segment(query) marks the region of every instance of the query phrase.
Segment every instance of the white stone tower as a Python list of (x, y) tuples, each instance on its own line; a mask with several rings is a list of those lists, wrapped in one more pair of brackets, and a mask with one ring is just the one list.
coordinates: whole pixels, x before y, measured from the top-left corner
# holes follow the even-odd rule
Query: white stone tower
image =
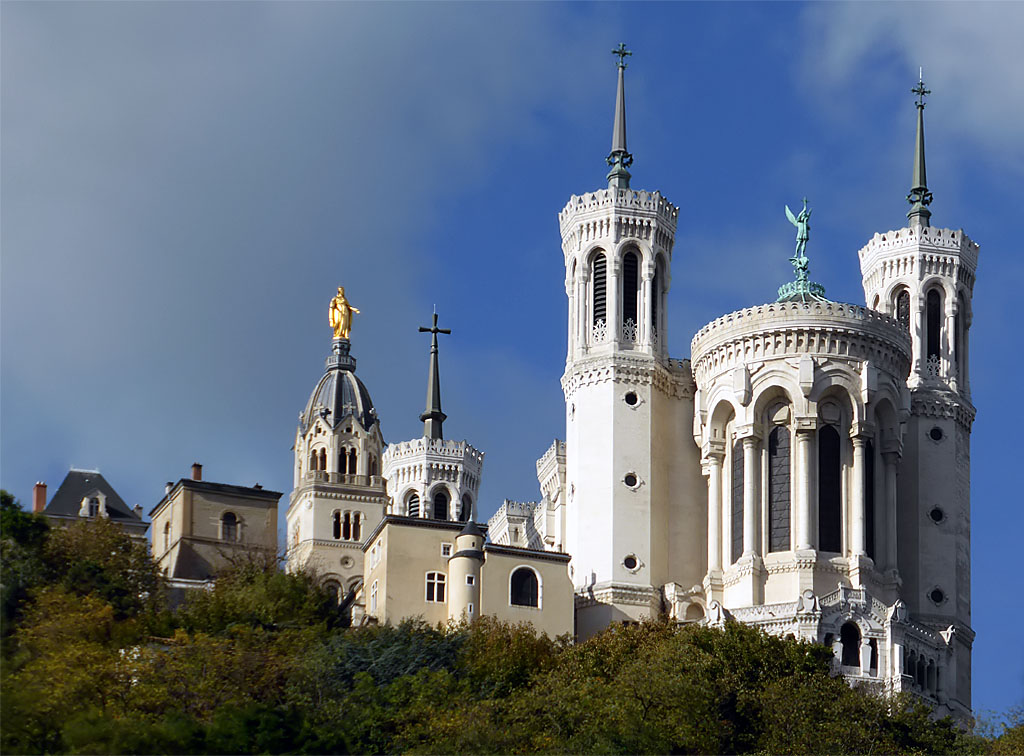
[(431, 328), (421, 327), (420, 331), (432, 334), (426, 408), (420, 418), (424, 423), (424, 434), (421, 438), (389, 445), (383, 455), (383, 470), (390, 502), (388, 514), (440, 520), (467, 521), (474, 519), (484, 454), (464, 441), (446, 441), (443, 437), (443, 425), (446, 415), (442, 413), (438, 357), (438, 334), (450, 334), (451, 330), (437, 328), (438, 317), (435, 311)]
[(287, 561), (290, 569), (307, 568), (316, 571), (329, 587), (338, 591), (341, 598), (359, 586), (363, 570), (362, 545), (364, 538), (381, 522), (386, 502), (384, 481), (381, 475), (381, 457), (384, 445), (379, 421), (368, 390), (355, 374), (356, 360), (350, 356), (350, 339), (335, 337), (332, 343), (332, 354), (326, 358), (326, 371), (317, 384), (300, 416), (294, 446), (294, 485), (287, 513)]
[[(632, 156), (627, 152), (624, 91), (625, 47), (620, 44), (613, 138), (607, 189), (572, 197), (559, 215), (568, 302), (568, 350), (562, 384), (566, 402), (566, 549), (572, 556), (571, 575), (577, 594), (577, 635), (584, 638), (613, 621), (634, 620), (660, 612), (659, 588), (682, 570), (673, 569), (673, 559), (702, 548), (698, 525), (692, 518), (687, 529), (675, 515), (686, 509), (671, 500), (694, 486), (686, 484), (686, 468), (698, 469), (695, 449), (691, 466), (664, 451), (675, 448), (684, 459), (694, 445), (685, 441), (692, 421), (692, 405), (681, 400), (692, 396), (688, 364), (669, 360), (666, 349), (666, 302), (678, 209), (659, 193), (632, 190), (629, 185)], [(699, 570), (692, 575), (693, 582), (700, 582)]]
[(970, 652), (972, 641), (970, 591), (970, 432), (975, 413), (969, 394), (969, 337), (972, 295), (979, 248), (961, 229), (938, 229), (930, 225), (932, 195), (926, 181), (923, 114), (926, 90), (921, 80), (913, 91), (917, 96), (917, 127), (908, 227), (877, 235), (859, 252), (865, 297), (871, 307), (896, 317), (911, 335), (913, 361), (909, 378), (910, 404), (899, 467), (898, 490), (897, 557), (902, 596), (913, 619), (947, 636), (946, 658), (937, 663), (947, 679), (938, 681), (939, 698), (948, 697), (951, 710), (970, 709)]

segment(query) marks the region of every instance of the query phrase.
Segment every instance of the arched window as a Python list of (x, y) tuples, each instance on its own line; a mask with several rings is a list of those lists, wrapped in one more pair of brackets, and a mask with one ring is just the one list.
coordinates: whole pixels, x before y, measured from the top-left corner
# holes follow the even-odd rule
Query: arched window
[(445, 599), (446, 577), (444, 573), (438, 572), (428, 572), (426, 575), (426, 593), (425, 600), (428, 602), (439, 603), (443, 603)]
[(357, 453), (354, 448), (349, 451), (348, 470), (349, 474), (354, 475), (357, 473)]
[(334, 603), (339, 603), (342, 597), (340, 584), (336, 581), (332, 580), (324, 581), (323, 587), (326, 593), (330, 596)]
[(334, 539), (341, 539), (342, 535), (341, 512), (335, 511), (332, 516), (332, 533)]
[(872, 441), (868, 440), (865, 447), (864, 491), (865, 513), (865, 549), (868, 557), (875, 559), (875, 525), (876, 521), (875, 504), (875, 464), (874, 445)]
[(407, 502), (407, 515), (410, 517), (420, 517), (420, 498), (415, 492), (409, 495)]
[(819, 550), (829, 552), (841, 552), (841, 471), (840, 438), (837, 429), (831, 425), (824, 425), (818, 433), (818, 472), (819, 494), (818, 508), (819, 516)]
[(595, 325), (606, 320), (606, 284), (607, 280), (606, 271), (606, 258), (604, 254), (599, 252), (592, 257), (591, 268), (592, 302), (592, 323)]
[(909, 293), (906, 289), (902, 289), (896, 294), (895, 307), (895, 317), (908, 334), (910, 331), (910, 297)]
[(361, 541), (361, 532), (362, 512), (354, 512), (352, 515), (352, 526), (351, 537), (353, 541)]
[(369, 475), (374, 476), (378, 476), (377, 459), (375, 455), (369, 455)]
[(237, 518), (235, 514), (231, 512), (225, 512), (222, 516), (221, 520), (222, 532), (222, 540), (232, 542), (237, 541)]
[(342, 540), (351, 540), (351, 513), (347, 511), (343, 513), (342, 524)]
[(344, 449), (342, 449), (339, 454), (338, 461), (338, 469), (339, 473), (344, 475), (348, 473), (348, 462), (347, 451)]
[(768, 502), (769, 552), (784, 551), (790, 549), (790, 434), (788, 428), (781, 426), (776, 426), (769, 435), (768, 450)]
[(623, 339), (627, 341), (636, 341), (638, 329), (638, 312), (639, 260), (637, 254), (633, 251), (627, 251), (623, 257), (623, 269), (622, 300), (623, 308), (621, 318)]
[(449, 499), (447, 494), (443, 491), (439, 491), (434, 495), (433, 502), (433, 518), (439, 520), (449, 520), (448, 511)]
[(171, 530), (171, 526), (169, 522), (164, 524), (164, 551), (169, 550), (170, 546)]
[(321, 449), (319, 453), (319, 470), (324, 471), (327, 469), (326, 458), (326, 449)]
[(510, 604), (518, 606), (539, 607), (539, 583), (536, 573), (528, 567), (519, 567), (513, 571), (510, 577)]
[(469, 494), (464, 494), (461, 501), (461, 506), (459, 514), (459, 520), (465, 522), (470, 519), (472, 512), (472, 502)]
[(942, 308), (941, 296), (938, 290), (933, 288), (928, 292), (926, 300), (927, 344), (927, 356), (930, 361), (940, 359)]
[(855, 623), (847, 622), (841, 627), (840, 638), (842, 645), (842, 653), (841, 662), (842, 666), (851, 667), (860, 667), (860, 632)]
[(318, 471), (318, 462), (319, 458), (316, 450), (310, 450), (309, 467), (309, 471)]
[(870, 653), (869, 669), (875, 671), (878, 669), (878, 644), (876, 639), (869, 639)]
[(731, 480), (731, 522), (730, 526), (731, 536), (731, 562), (736, 562), (742, 553), (743, 545), (743, 497), (744, 461), (742, 441), (737, 441), (733, 444), (732, 451)]

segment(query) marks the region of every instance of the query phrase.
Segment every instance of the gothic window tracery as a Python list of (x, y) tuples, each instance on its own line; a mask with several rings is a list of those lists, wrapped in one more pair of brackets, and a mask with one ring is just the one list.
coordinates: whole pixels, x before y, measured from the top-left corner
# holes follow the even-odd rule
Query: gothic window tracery
[(621, 318), (623, 339), (627, 341), (636, 341), (638, 332), (639, 259), (635, 251), (629, 250), (623, 257), (622, 310)]
[(910, 295), (908, 289), (902, 289), (896, 294), (895, 305), (895, 316), (897, 320), (908, 334), (910, 331)]
[(591, 322), (596, 331), (599, 325), (604, 326), (606, 322), (607, 278), (607, 261), (604, 252), (597, 252), (591, 259), (591, 309), (592, 315)]

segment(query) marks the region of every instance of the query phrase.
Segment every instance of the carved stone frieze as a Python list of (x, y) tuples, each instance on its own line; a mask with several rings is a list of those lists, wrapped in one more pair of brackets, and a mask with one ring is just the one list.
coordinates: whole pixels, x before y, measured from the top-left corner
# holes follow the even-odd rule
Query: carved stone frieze
[(563, 392), (567, 401), (571, 398), (578, 388), (612, 381), (618, 383), (622, 382), (634, 385), (652, 386), (663, 393), (674, 398), (692, 399), (695, 388), (689, 370), (689, 362), (672, 359), (668, 367), (654, 360), (620, 353), (595, 357), (573, 363), (562, 377)]

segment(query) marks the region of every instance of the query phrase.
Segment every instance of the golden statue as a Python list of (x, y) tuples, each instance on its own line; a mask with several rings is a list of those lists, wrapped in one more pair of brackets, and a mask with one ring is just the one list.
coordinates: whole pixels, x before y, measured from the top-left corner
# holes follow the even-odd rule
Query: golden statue
[(359, 313), (360, 310), (350, 305), (345, 295), (344, 287), (339, 286), (337, 295), (331, 301), (329, 309), (329, 322), (334, 331), (334, 338), (348, 339), (350, 334), (352, 322), (352, 313)]

